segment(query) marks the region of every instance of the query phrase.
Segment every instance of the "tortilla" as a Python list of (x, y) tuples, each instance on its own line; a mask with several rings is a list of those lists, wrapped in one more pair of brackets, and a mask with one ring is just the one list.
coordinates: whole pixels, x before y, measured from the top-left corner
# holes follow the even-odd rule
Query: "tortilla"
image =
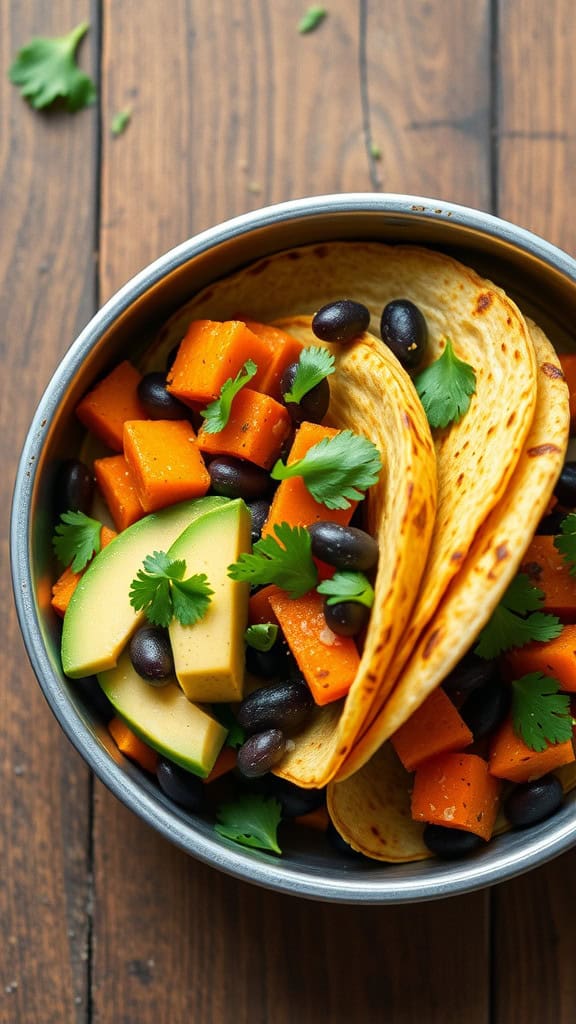
[(543, 332), (533, 323), (528, 324), (538, 363), (538, 386), (536, 414), (514, 475), (505, 495), (482, 526), (461, 569), (435, 615), (419, 640), (389, 699), (381, 702), (380, 710), (336, 777), (342, 779), (357, 771), (388, 738), (403, 724), (459, 661), (488, 620), (520, 566), (527, 547), (546, 508), (556, 480), (561, 470), (568, 440), (569, 424), (568, 389), (555, 351)]

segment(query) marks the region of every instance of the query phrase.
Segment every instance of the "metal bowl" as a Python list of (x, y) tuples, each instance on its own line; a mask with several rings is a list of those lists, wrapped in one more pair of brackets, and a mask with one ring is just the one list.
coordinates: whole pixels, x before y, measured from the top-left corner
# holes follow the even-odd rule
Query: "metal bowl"
[(387, 865), (343, 858), (312, 836), (294, 836), (282, 858), (243, 849), (217, 836), (208, 822), (177, 808), (163, 796), (156, 784), (118, 753), (84, 688), (63, 676), (59, 655), (59, 629), (50, 607), (51, 557), (51, 494), (54, 466), (77, 450), (81, 435), (72, 410), (96, 376), (135, 349), (134, 338), (141, 347), (167, 317), (200, 288), (258, 258), (300, 244), (339, 239), (358, 239), (421, 244), (448, 252), (499, 284), (545, 329), (557, 347), (568, 348), (576, 314), (576, 260), (533, 234), (482, 212), (427, 198), (378, 194), (349, 194), (308, 198), (273, 206), (237, 218), (204, 232), (167, 253), (131, 280), (97, 313), (70, 348), (47, 387), (27, 435), (17, 475), (13, 504), (11, 542), (13, 584), (20, 624), (30, 660), (49, 705), (67, 735), (94, 772), (120, 800), (172, 842), (194, 856), (234, 876), (276, 890), (334, 902), (383, 904), (427, 900), (478, 889), (534, 868), (567, 849), (576, 839), (576, 791), (551, 820), (527, 831), (507, 833), (463, 861), (447, 863), (434, 860), (405, 865)]

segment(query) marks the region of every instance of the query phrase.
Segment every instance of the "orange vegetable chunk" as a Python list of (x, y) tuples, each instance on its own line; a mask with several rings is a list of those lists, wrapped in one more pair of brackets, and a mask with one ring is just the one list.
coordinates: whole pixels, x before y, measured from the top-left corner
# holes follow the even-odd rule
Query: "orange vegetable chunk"
[(285, 369), (292, 363), (297, 361), (304, 346), (302, 342), (276, 326), (269, 325), (247, 320), (246, 325), (252, 332), (269, 342), (272, 352), (271, 357), (260, 384), (259, 389), (275, 398), (280, 399), (280, 380)]
[(227, 321), (197, 320), (192, 322), (180, 344), (176, 358), (168, 376), (167, 390), (187, 404), (206, 403), (218, 397), (223, 384), (230, 378), (234, 378), (247, 360), (251, 358), (259, 370), (251, 382), (254, 389), (259, 389), (273, 357), (273, 345), (271, 341), (255, 334), (241, 321)]
[(409, 771), (413, 771), (425, 760), (441, 753), (462, 751), (473, 742), (473, 734), (463, 720), (451, 700), (441, 688), (437, 688), (398, 730), (391, 738), (391, 743), (404, 767)]
[(569, 392), (570, 428), (570, 435), (576, 433), (576, 353), (563, 353), (558, 355), (559, 360), (568, 386)]
[(265, 469), (270, 469), (277, 459), (284, 443), (290, 435), (292, 427), (290, 416), (286, 408), (269, 396), (245, 387), (234, 398), (229, 419), (225, 427), (216, 433), (209, 433), (202, 427), (198, 434), (198, 445), (203, 452), (212, 455), (227, 455), (245, 459)]
[(128, 420), (147, 419), (146, 411), (138, 399), (137, 390), (142, 375), (126, 359), (101, 381), (81, 400), (76, 409), (76, 413), (82, 424), (112, 450), (122, 452), (123, 446), (123, 425)]
[(130, 421), (124, 425), (124, 445), (125, 455), (133, 473), (137, 494), (145, 512), (151, 512), (180, 501), (202, 497), (210, 488), (210, 478), (199, 449), (194, 431), (188, 421), (149, 420), (145, 421)]
[(144, 510), (138, 496), (134, 474), (124, 455), (117, 455), (94, 460), (94, 471), (97, 482), (106, 502), (117, 530), (122, 531), (144, 516)]
[(430, 759), (420, 765), (415, 772), (411, 811), (414, 820), (462, 830), (473, 833), (486, 840), (491, 838), (498, 809), (500, 784), (489, 772), (487, 763), (479, 755), (462, 753), (445, 753)]
[(224, 746), (219, 753), (213, 766), (208, 775), (202, 781), (207, 784), (212, 782), (233, 770), (236, 766), (237, 760), (237, 751), (233, 748), (229, 746)]
[(332, 632), (326, 622), (323, 610), (323, 597), (314, 590), (294, 600), (281, 590), (270, 596), (270, 603), (290, 648), (318, 705), (324, 705), (343, 697), (348, 691), (356, 675), (360, 660), (353, 638), (338, 636)]
[(517, 679), (532, 672), (541, 672), (558, 680), (562, 691), (576, 693), (576, 625), (565, 625), (559, 637), (545, 642), (533, 642), (519, 649), (509, 651), (505, 656), (505, 663), (508, 675), (512, 678)]
[(326, 805), (322, 804), (321, 806), (302, 815), (298, 815), (293, 819), (295, 824), (316, 830), (322, 832), (326, 832), (330, 824), (330, 819)]
[(532, 583), (544, 592), (543, 610), (556, 615), (565, 623), (576, 623), (576, 577), (570, 575), (569, 568), (559, 551), (554, 547), (554, 536), (536, 534), (527, 550), (520, 570), (528, 575)]
[(541, 752), (532, 750), (514, 731), (512, 719), (510, 716), (500, 728), (490, 744), (489, 763), (490, 773), (495, 777), (518, 783), (528, 782), (537, 779), (563, 765), (572, 763), (575, 759), (572, 741), (551, 745)]
[[(78, 572), (74, 572), (69, 565), (52, 586), (52, 593), (51, 606), (57, 614), (63, 617), (77, 585), (85, 570)], [(101, 550), (117, 536), (115, 531), (106, 526), (102, 526), (100, 533), (100, 540)]]
[(108, 730), (120, 751), (149, 773), (155, 773), (158, 763), (158, 754), (131, 731), (127, 725), (118, 717), (114, 717), (108, 724)]
[[(263, 536), (270, 534), (274, 535), (274, 525), (286, 522), (293, 526), (306, 526), (318, 521), (329, 520), (342, 525), (348, 525), (358, 502), (352, 502), (347, 509), (330, 510), (323, 504), (316, 501), (310, 493), (301, 477), (295, 477), (281, 481), (275, 493), (267, 520), (262, 531)], [(297, 432), (287, 461), (288, 465), (304, 457), (311, 447), (324, 439), (336, 436), (340, 431), (326, 426), (304, 422)]]
[(248, 618), (249, 625), (258, 624), (277, 623), (276, 617), (271, 605), (270, 600), (273, 595), (282, 593), (280, 589), (275, 585), (271, 584), (261, 588), (249, 597)]

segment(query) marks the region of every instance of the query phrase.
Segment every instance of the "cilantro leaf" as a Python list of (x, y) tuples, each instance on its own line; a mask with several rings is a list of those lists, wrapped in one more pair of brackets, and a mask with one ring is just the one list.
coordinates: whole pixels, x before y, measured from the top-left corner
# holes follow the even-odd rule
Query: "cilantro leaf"
[(303, 349), (300, 354), (294, 378), (291, 389), (283, 395), (284, 402), (291, 403), (300, 403), (303, 397), (327, 377), (335, 372), (335, 356), (327, 350), (319, 346), (312, 346)]
[(118, 136), (123, 133), (131, 120), (132, 112), (130, 109), (125, 109), (117, 112), (113, 118), (111, 124), (111, 132), (113, 136)]
[(544, 595), (539, 589), (531, 584), (528, 576), (520, 572), (512, 582), (494, 611), (489, 621), (480, 633), (474, 653), (487, 660), (493, 659), (506, 650), (523, 646), (531, 641), (545, 642), (559, 636), (562, 630), (562, 626), (558, 617), (535, 610), (541, 606)]
[(318, 592), (328, 596), (327, 605), (333, 605), (343, 602), (355, 602), (363, 605), (368, 608), (372, 607), (374, 600), (374, 591), (367, 577), (362, 572), (340, 571), (335, 573), (332, 578), (322, 581), (317, 588)]
[(512, 714), (514, 731), (531, 749), (540, 752), (545, 750), (549, 744), (563, 743), (571, 739), (573, 730), (573, 722), (570, 710), (570, 696), (559, 692), (560, 684), (555, 678), (547, 676), (540, 672), (535, 672), (526, 675), (512, 682)]
[(554, 540), (554, 545), (562, 556), (569, 567), (569, 571), (570, 575), (576, 575), (576, 513), (569, 513), (562, 521), (560, 525), (561, 535), (556, 536)]
[(224, 745), (237, 749), (245, 742), (246, 736), (244, 729), (242, 728), (228, 704), (220, 704), (211, 706), (211, 714), (228, 732)]
[(145, 558), (143, 565), (132, 582), (129, 595), (131, 605), (137, 610), (144, 610), (148, 620), (155, 625), (167, 627), (174, 616), (183, 625), (193, 625), (206, 615), (213, 592), (205, 574), (194, 574), (187, 579), (183, 579), (186, 568), (185, 560), (171, 560), (165, 552), (159, 551)]
[(271, 851), (280, 854), (281, 850), (277, 840), (277, 831), (281, 818), (281, 806), (279, 801), (254, 794), (244, 794), (232, 802), (220, 805), (217, 810), (218, 823), (214, 827), (219, 834), (243, 846)]
[(79, 68), (75, 61), (75, 53), (79, 43), (89, 28), (88, 22), (83, 22), (70, 31), (67, 35), (52, 38), (38, 37), (33, 39), (19, 51), (9, 70), (10, 81), (20, 88), (22, 96), (29, 101), (36, 110), (50, 106), (56, 99), (65, 99), (69, 112), (74, 112), (95, 102), (97, 95), (96, 87), (92, 79)]
[(321, 23), (327, 15), (327, 11), (323, 8), (317, 5), (313, 5), (307, 10), (301, 18), (298, 24), (298, 30), (300, 34), (306, 34), (315, 30)]
[(56, 525), (52, 541), (53, 546), (56, 556), (63, 565), (70, 566), (73, 572), (79, 572), (85, 567), (92, 557), (100, 551), (101, 542), (100, 537), (102, 524), (82, 512), (69, 510), (61, 514), (61, 522)]
[(317, 570), (311, 554), (311, 534), (303, 527), (293, 527), (284, 522), (274, 526), (276, 537), (268, 536), (257, 541), (254, 545), (252, 553), (242, 553), (238, 561), (228, 567), (228, 574), (231, 579), (241, 581), (248, 581), (253, 584), (275, 584), (287, 592), (293, 598), (299, 598), (315, 587), (317, 580)]
[(247, 360), (234, 379), (230, 378), (222, 385), (219, 397), (209, 404), (201, 413), (204, 418), (203, 430), (207, 433), (212, 434), (223, 430), (227, 424), (230, 416), (233, 400), (236, 395), (255, 375), (258, 368), (252, 360)]
[(278, 633), (278, 626), (273, 623), (265, 623), (263, 624), (255, 624), (248, 627), (244, 633), (244, 637), (246, 644), (256, 650), (263, 652), (270, 651), (276, 641)]
[(382, 465), (380, 455), (375, 445), (365, 437), (346, 429), (332, 437), (325, 438), (311, 447), (303, 458), (287, 465), (278, 459), (270, 474), (273, 479), (280, 480), (301, 476), (311, 496), (330, 509), (347, 509), (351, 501), (364, 499), (363, 491), (376, 482)]
[(458, 358), (454, 352), (451, 341), (446, 338), (446, 346), (441, 356), (422, 371), (414, 379), (414, 384), (427, 416), (431, 428), (442, 428), (460, 420), (469, 408), (471, 397), (476, 392), (476, 375), (473, 367)]

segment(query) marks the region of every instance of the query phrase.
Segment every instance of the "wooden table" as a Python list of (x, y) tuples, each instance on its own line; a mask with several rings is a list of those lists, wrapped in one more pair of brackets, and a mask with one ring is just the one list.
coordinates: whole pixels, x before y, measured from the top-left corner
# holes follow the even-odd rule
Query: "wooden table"
[[(339, 1024), (383, 1022), (430, 1024), (568, 1024), (576, 1019), (573, 912), (576, 901), (576, 853), (486, 892), (426, 905), (367, 909), (317, 904), (262, 891), (209, 870), (169, 845), (116, 801), (89, 773), (52, 718), (28, 666), (12, 606), (8, 569), (7, 516), (16, 458), (34, 407), (58, 360), (100, 303), (150, 260), (204, 227), (275, 200), (335, 191), (386, 190), (442, 197), (502, 214), (575, 252), (574, 188), (576, 101), (574, 0), (402, 0), (327, 0), (328, 16), (315, 33), (299, 35), (297, 22), (306, 6), (284, 0), (103, 0), (1, 0), (0, 268), (2, 324), (2, 619), (0, 903), (0, 1021), (4, 1024)], [(90, 24), (80, 63), (99, 81), (99, 106), (74, 115), (32, 112), (7, 80), (7, 68), (17, 49), (35, 34), (60, 35), (85, 18)], [(112, 117), (129, 107), (133, 118), (122, 136), (111, 136)]]

